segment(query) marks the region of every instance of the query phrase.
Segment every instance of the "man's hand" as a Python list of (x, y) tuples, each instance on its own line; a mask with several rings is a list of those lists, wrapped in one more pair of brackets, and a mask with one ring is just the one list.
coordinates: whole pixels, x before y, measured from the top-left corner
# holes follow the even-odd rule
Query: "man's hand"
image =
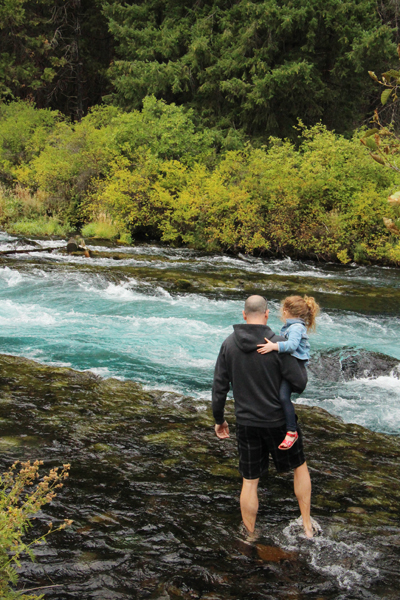
[(279, 349), (278, 343), (273, 343), (266, 338), (263, 339), (265, 339), (267, 343), (265, 344), (259, 344), (257, 345), (258, 349), (257, 352), (263, 354), (268, 353), (272, 351), (278, 351)]
[(218, 438), (221, 439), (225, 439), (230, 437), (229, 432), (229, 428), (228, 424), (225, 420), (222, 424), (216, 424), (215, 427), (215, 432)]

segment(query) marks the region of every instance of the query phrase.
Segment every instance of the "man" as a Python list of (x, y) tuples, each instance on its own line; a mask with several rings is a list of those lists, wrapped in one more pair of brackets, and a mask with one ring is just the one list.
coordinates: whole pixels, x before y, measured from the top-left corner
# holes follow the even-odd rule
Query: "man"
[(228, 424), (224, 419), (224, 409), (227, 395), (231, 383), (234, 397), (239, 457), (239, 470), (243, 478), (243, 484), (240, 499), (240, 505), (243, 522), (249, 533), (254, 531), (258, 507), (257, 489), (260, 476), (268, 467), (270, 453), (278, 473), (294, 469), (294, 491), (298, 501), (306, 537), (313, 538), (313, 530), (310, 517), (311, 482), (303, 451), (302, 431), (298, 428), (299, 440), (288, 450), (279, 450), (278, 445), (286, 435), (285, 418), (279, 399), (279, 390), (282, 377), (288, 380), (292, 386), (293, 391), (300, 393), (304, 390), (307, 381), (295, 358), (290, 355), (273, 352), (264, 355), (257, 352), (257, 346), (265, 343), (265, 338), (273, 342), (284, 341), (281, 337), (275, 335), (267, 325), (269, 314), (266, 300), (260, 296), (253, 295), (246, 299), (243, 315), (246, 324), (234, 325), (234, 331), (223, 343), (216, 363), (212, 396), (212, 408), (216, 424), (215, 431), (218, 438), (223, 439), (230, 437)]

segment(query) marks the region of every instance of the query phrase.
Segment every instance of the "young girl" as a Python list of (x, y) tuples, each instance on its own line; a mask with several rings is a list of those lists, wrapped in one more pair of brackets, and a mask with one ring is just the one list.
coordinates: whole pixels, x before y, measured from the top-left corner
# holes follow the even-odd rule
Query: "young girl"
[[(273, 343), (266, 339), (267, 344), (259, 344), (258, 352), (263, 354), (273, 351), (277, 351), (281, 353), (288, 353), (297, 358), (302, 368), (305, 368), (309, 360), (310, 352), (310, 347), (307, 332), (311, 330), (315, 330), (316, 318), (319, 312), (319, 306), (312, 297), (289, 296), (282, 302), (281, 314), (285, 324), (281, 330), (280, 334), (288, 341)], [(294, 407), (290, 399), (292, 390), (290, 383), (283, 378), (281, 385), (279, 394), (281, 403), (285, 414), (287, 434), (285, 438), (278, 447), (280, 450), (289, 450), (298, 439), (297, 427)]]

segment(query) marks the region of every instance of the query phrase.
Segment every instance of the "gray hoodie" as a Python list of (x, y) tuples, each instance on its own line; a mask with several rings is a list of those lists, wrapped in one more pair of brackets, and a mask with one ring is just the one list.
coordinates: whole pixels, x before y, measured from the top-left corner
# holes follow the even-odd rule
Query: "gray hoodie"
[(224, 410), (227, 394), (231, 385), (235, 402), (235, 412), (237, 422), (244, 425), (275, 427), (285, 424), (285, 418), (279, 398), (279, 390), (282, 378), (287, 379), (291, 384), (294, 392), (300, 393), (304, 390), (307, 383), (307, 373), (297, 359), (288, 354), (280, 354), (274, 351), (267, 354), (258, 354), (257, 349), (257, 344), (265, 343), (264, 337), (273, 342), (286, 341), (282, 337), (275, 335), (267, 325), (247, 324), (234, 325), (234, 331), (222, 344), (215, 368), (212, 396), (212, 407), (215, 420), (218, 425), (224, 422)]

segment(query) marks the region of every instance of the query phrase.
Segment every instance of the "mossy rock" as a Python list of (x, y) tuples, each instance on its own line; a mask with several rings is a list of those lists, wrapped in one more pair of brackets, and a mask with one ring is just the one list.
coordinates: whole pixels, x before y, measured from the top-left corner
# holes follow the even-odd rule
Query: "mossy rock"
[[(123, 454), (115, 444), (116, 438), (129, 445), (133, 439), (139, 444), (142, 453), (153, 455), (156, 466), (160, 450), (163, 464), (172, 468), (182, 463), (195, 465), (195, 469), (209, 469), (215, 474), (224, 470), (231, 477), (236, 469), (237, 460), (233, 425), (231, 440), (226, 444), (217, 442), (213, 432), (213, 420), (209, 411), (197, 410), (193, 400), (164, 392), (144, 391), (141, 386), (134, 382), (100, 378), (89, 372), (82, 373), (66, 368), (47, 367), (26, 359), (9, 356), (1, 356), (0, 400), (6, 398), (7, 404), (0, 403), (0, 427), (3, 434), (2, 445), (6, 450), (34, 447), (45, 433), (51, 439), (64, 438), (83, 445), (89, 451), (103, 454), (114, 464), (123, 464)], [(321, 507), (344, 505), (344, 512), (350, 504), (342, 496), (359, 496), (360, 485), (366, 507), (400, 505), (400, 493), (396, 483), (399, 472), (400, 444), (398, 438), (373, 433), (361, 427), (344, 423), (320, 408), (297, 405), (296, 410), (302, 423), (306, 439), (306, 453), (313, 478), (316, 502), (321, 497)], [(29, 401), (29, 412), (25, 411), (21, 391), (26, 390)], [(227, 418), (232, 423), (232, 403), (227, 404)], [(320, 485), (325, 494), (317, 494)], [(15, 404), (10, 415), (10, 404)]]

